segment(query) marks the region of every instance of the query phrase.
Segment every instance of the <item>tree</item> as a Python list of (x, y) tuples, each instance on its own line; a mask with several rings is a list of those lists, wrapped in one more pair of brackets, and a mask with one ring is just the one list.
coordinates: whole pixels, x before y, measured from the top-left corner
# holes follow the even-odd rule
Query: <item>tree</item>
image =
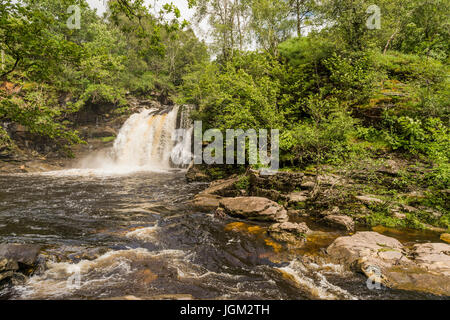
[(319, 13), (323, 20), (323, 23), (327, 30), (331, 30), (331, 36), (334, 37), (336, 43), (351, 50), (359, 51), (367, 48), (369, 41), (375, 34), (374, 30), (370, 30), (367, 26), (367, 21), (371, 15), (368, 11), (368, 9), (373, 3), (368, 0), (324, 0), (318, 8)]
[(7, 56), (11, 57), (13, 62), (8, 65), (6, 71), (0, 74), (0, 78), (4, 80), (6, 77), (19, 69), (34, 79), (45, 79), (50, 75), (57, 72), (64, 61), (77, 60), (80, 56), (80, 47), (73, 42), (68, 40), (61, 34), (51, 31), (53, 27), (59, 23), (55, 16), (47, 11), (41, 10), (34, 5), (34, 1), (17, 1), (7, 0), (0, 3), (0, 38), (1, 48)]
[(296, 23), (297, 36), (300, 37), (302, 36), (302, 29), (304, 28), (305, 22), (313, 16), (314, 12), (315, 1), (311, 0), (290, 0), (289, 6), (291, 7), (291, 14), (295, 17)]
[(244, 13), (248, 10), (244, 2), (239, 0), (198, 0), (196, 3), (196, 11), (195, 18), (197, 23), (202, 22), (206, 18), (212, 28), (212, 35), (214, 39), (215, 52), (220, 51), (222, 58), (226, 61), (231, 60), (236, 49), (242, 50), (244, 45), (244, 23), (245, 17)]
[(257, 43), (267, 52), (275, 56), (278, 54), (278, 45), (291, 36), (294, 25), (294, 21), (290, 19), (291, 9), (288, 2), (281, 0), (253, 0), (251, 3), (252, 14), (251, 23), (251, 28), (255, 35)]

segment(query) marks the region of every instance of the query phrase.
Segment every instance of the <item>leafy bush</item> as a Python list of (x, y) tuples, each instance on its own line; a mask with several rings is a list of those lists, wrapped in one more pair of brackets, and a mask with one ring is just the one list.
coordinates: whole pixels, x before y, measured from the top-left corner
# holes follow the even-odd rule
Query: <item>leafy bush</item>
[(281, 135), (280, 140), (280, 148), (283, 152), (280, 160), (294, 164), (296, 163), (305, 167), (308, 163), (320, 163), (324, 162), (333, 163), (338, 163), (349, 155), (351, 149), (350, 138), (354, 131), (355, 120), (345, 112), (337, 112), (320, 121), (315, 121), (306, 119), (298, 124), (290, 130), (284, 130)]
[(401, 81), (413, 81), (428, 85), (442, 82), (445, 77), (445, 73), (443, 73), (443, 66), (440, 61), (427, 57), (411, 54), (407, 54), (391, 51), (387, 54), (383, 54), (378, 52), (372, 52), (372, 59), (374, 66), (377, 70), (386, 74), (391, 79), (395, 79)]

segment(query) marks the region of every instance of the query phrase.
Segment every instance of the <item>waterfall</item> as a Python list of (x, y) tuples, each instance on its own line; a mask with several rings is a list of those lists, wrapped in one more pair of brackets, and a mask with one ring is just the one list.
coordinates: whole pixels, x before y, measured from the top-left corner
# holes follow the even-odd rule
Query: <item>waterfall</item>
[(115, 170), (118, 172), (143, 170), (165, 170), (173, 168), (185, 168), (190, 162), (192, 158), (191, 150), (192, 140), (193, 126), (189, 118), (190, 107), (180, 106), (176, 106), (169, 110), (146, 109), (131, 116), (121, 128), (112, 148), (108, 156), (95, 157), (95, 159), (90, 158), (83, 162), (83, 167), (103, 169), (108, 171)]
[(178, 124), (178, 128), (175, 135), (175, 139), (176, 143), (171, 153), (171, 160), (173, 165), (179, 167), (187, 167), (190, 163), (192, 159), (192, 141), (193, 133), (194, 129), (192, 121), (190, 118), (190, 114), (192, 110), (192, 106), (182, 106), (179, 110)]

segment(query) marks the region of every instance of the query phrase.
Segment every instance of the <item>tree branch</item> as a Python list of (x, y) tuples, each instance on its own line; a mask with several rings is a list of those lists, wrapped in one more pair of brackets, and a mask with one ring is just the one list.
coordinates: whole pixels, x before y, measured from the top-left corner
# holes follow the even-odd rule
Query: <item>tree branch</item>
[(0, 79), (2, 79), (6, 77), (6, 76), (14, 71), (18, 65), (18, 64), (21, 59), (20, 57), (17, 57), (14, 65), (10, 70), (0, 75)]

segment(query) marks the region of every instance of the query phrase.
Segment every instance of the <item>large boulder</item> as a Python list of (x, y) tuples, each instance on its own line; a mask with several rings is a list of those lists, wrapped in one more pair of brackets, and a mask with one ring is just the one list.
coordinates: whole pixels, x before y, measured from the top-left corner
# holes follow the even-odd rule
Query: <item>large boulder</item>
[(209, 194), (216, 195), (224, 197), (235, 197), (240, 195), (240, 190), (236, 189), (236, 184), (239, 180), (239, 178), (237, 177), (233, 177), (228, 179), (219, 180), (212, 182), (208, 188), (201, 193), (205, 194)]
[(211, 177), (202, 170), (201, 167), (197, 166), (192, 163), (189, 167), (186, 174), (186, 180), (189, 182), (209, 182), (212, 180)]
[(26, 277), (32, 274), (36, 269), (38, 265), (38, 257), (40, 249), (40, 246), (36, 245), (12, 244), (0, 244), (0, 284), (15, 282), (21, 282), (25, 281)]
[(442, 243), (435, 243), (417, 244), (410, 250), (402, 245), (398, 240), (373, 232), (357, 232), (354, 236), (337, 238), (327, 249), (327, 253), (335, 260), (363, 273), (371, 279), (376, 274), (375, 279), (388, 287), (403, 290), (421, 291), (438, 295), (450, 296), (450, 245)]
[(39, 245), (21, 244), (0, 244), (0, 259), (7, 259), (10, 261), (14, 261), (19, 264), (25, 267), (34, 267), (37, 263), (38, 256), (41, 248)]
[(398, 240), (380, 234), (375, 232), (357, 232), (355, 235), (346, 237), (338, 237), (327, 249), (327, 253), (335, 259), (342, 263), (350, 265), (362, 258), (378, 258), (381, 260), (395, 258), (399, 259), (404, 255), (403, 246)]
[(219, 205), (227, 215), (250, 220), (283, 222), (288, 220), (287, 211), (281, 206), (275, 202), (265, 198), (257, 197), (237, 197), (235, 198), (225, 198), (221, 200)]
[(238, 182), (238, 177), (228, 179), (220, 180), (211, 183), (208, 188), (203, 191), (194, 197), (194, 198), (191, 202), (192, 206), (197, 209), (203, 211), (212, 211), (216, 210), (219, 206), (220, 200), (224, 197), (232, 197), (240, 195), (240, 191), (235, 187), (236, 182)]
[(414, 258), (415, 262), (421, 267), (428, 270), (428, 271), (448, 276), (450, 277), (450, 245), (442, 243), (425, 243), (423, 244), (418, 244), (414, 246), (412, 251)]

